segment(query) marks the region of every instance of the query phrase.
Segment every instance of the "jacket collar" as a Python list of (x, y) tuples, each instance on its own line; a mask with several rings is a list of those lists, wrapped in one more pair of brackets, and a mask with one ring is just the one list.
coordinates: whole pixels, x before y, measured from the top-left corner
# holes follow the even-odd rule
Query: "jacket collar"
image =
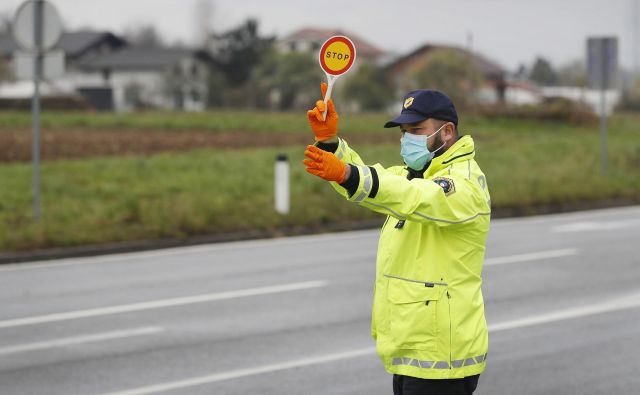
[(446, 151), (441, 155), (433, 159), (426, 169), (422, 173), (422, 177), (419, 172), (408, 169), (409, 173), (408, 179), (429, 177), (439, 172), (452, 164), (475, 158), (475, 147), (474, 142), (471, 136), (465, 135), (467, 136), (462, 136)]

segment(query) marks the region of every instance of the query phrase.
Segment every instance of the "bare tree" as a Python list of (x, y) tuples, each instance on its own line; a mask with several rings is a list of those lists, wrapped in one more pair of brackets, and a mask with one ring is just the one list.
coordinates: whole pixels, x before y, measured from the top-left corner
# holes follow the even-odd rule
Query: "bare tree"
[(212, 18), (214, 14), (215, 5), (213, 0), (198, 0), (195, 6), (194, 23), (195, 44), (202, 47), (206, 46), (208, 37), (212, 30)]

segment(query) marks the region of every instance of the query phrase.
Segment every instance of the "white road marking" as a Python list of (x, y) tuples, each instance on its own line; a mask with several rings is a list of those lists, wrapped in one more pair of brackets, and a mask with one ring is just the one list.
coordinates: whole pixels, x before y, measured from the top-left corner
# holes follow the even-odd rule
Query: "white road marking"
[(90, 343), (145, 335), (154, 334), (165, 331), (163, 327), (144, 327), (134, 329), (115, 331), (86, 335), (63, 338), (47, 341), (23, 344), (5, 347), (0, 348), (0, 355), (14, 354), (19, 353), (45, 349)]
[(518, 328), (549, 323), (571, 319), (584, 317), (599, 314), (640, 307), (640, 294), (634, 295), (601, 303), (567, 309), (549, 313), (518, 319), (503, 322), (488, 326), (491, 333)]
[(306, 282), (294, 283), (263, 287), (230, 291), (159, 300), (137, 303), (90, 309), (21, 318), (0, 321), (0, 328), (6, 328), (38, 324), (83, 318), (133, 312), (138, 311), (170, 307), (238, 298), (261, 295), (295, 291), (316, 288), (327, 286), (328, 281), (310, 281)]
[[(104, 395), (140, 395), (163, 392), (172, 390), (234, 379), (306, 366), (331, 362), (373, 354), (375, 351), (375, 347), (371, 347), (332, 354), (257, 367), (213, 374), (176, 381), (147, 386), (116, 392), (109, 393)], [(559, 311), (525, 318), (506, 321), (489, 326), (490, 333), (494, 333), (512, 329), (549, 323), (594, 315), (604, 313), (640, 307), (640, 294), (614, 300), (596, 305), (592, 305)]]
[(579, 250), (574, 248), (568, 248), (566, 249), (553, 250), (507, 256), (491, 258), (485, 259), (484, 265), (487, 266), (517, 263), (548, 259), (553, 258), (563, 257), (577, 255), (579, 254)]
[(552, 232), (557, 233), (577, 232), (592, 231), (607, 231), (640, 226), (640, 219), (626, 219), (628, 220), (610, 221), (590, 221), (576, 222), (557, 226), (552, 228)]
[(331, 362), (339, 360), (353, 358), (375, 353), (375, 348), (369, 347), (367, 348), (352, 350), (345, 352), (295, 360), (286, 362), (258, 367), (219, 373), (177, 381), (116, 392), (110, 393), (107, 395), (138, 395), (155, 393), (222, 381), (278, 371), (307, 366)]
[(133, 261), (193, 254), (208, 254), (228, 250), (242, 250), (253, 248), (275, 247), (329, 241), (333, 239), (341, 240), (370, 237), (379, 233), (379, 230), (366, 230), (364, 231), (350, 231), (346, 232), (286, 237), (281, 238), (240, 241), (181, 247), (174, 247), (156, 250), (113, 254), (91, 257), (85, 257), (38, 261), (0, 265), (0, 272), (34, 269), (44, 269), (67, 266)]

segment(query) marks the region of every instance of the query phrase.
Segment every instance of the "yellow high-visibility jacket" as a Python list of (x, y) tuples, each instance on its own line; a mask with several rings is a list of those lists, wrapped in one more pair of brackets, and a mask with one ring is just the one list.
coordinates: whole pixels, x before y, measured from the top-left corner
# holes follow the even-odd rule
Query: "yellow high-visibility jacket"
[(429, 379), (459, 378), (479, 374), (485, 369), (488, 346), (488, 336), (481, 285), (481, 276), (490, 216), (490, 196), (485, 176), (474, 159), (474, 142), (470, 136), (463, 136), (441, 156), (434, 158), (421, 178), (408, 179), (408, 169), (400, 166), (385, 168), (378, 164), (368, 167), (342, 138), (335, 153), (344, 162), (352, 165), (352, 171), (357, 170), (359, 180), (357, 190), (351, 195), (337, 183), (332, 183), (335, 189), (349, 200), (388, 216), (380, 235), (377, 257), (372, 320), (372, 334), (376, 342), (377, 352), (389, 373)]

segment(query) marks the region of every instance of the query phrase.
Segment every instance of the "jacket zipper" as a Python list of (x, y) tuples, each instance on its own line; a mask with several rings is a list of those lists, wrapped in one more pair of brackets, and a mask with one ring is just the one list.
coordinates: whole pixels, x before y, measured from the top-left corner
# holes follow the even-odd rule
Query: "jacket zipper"
[(448, 286), (448, 283), (436, 282), (425, 281), (415, 280), (397, 276), (387, 274), (383, 274), (384, 277), (397, 279), (405, 281), (423, 284), (427, 287), (433, 287), (434, 285), (443, 286)]
[(381, 232), (384, 231), (385, 228), (391, 217), (391, 216), (388, 215), (381, 229)]
[(452, 367), (452, 326), (451, 321), (452, 323), (451, 312), (451, 297), (447, 289), (446, 293), (448, 306), (449, 316), (449, 343), (450, 341), (449, 350), (449, 368), (451, 371)]

